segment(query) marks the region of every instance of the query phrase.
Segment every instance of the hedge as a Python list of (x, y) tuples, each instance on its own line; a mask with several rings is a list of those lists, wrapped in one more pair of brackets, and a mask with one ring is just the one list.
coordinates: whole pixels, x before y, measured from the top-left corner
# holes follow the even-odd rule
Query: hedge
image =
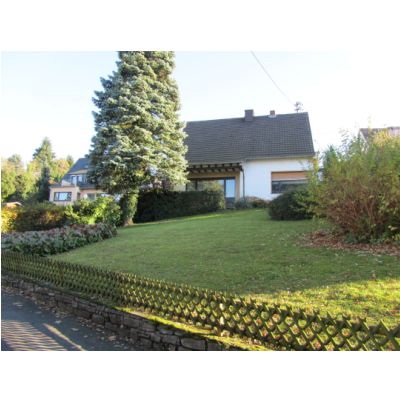
[(18, 232), (47, 230), (64, 226), (67, 221), (67, 217), (65, 214), (65, 208), (49, 202), (44, 202), (31, 205), (12, 208), (12, 212), (6, 207), (2, 208), (2, 232), (18, 231)]
[(260, 198), (253, 196), (244, 196), (246, 197), (241, 197), (239, 200), (235, 201), (234, 205), (235, 209), (242, 209), (263, 208), (268, 208), (270, 201)]
[(115, 200), (111, 197), (100, 197), (93, 201), (85, 200), (81, 200), (65, 207), (49, 202), (38, 203), (19, 207), (2, 207), (2, 219), (1, 232), (13, 232), (40, 231), (60, 228), (66, 225), (77, 225), (86, 224), (105, 223), (116, 226), (120, 219), (120, 209)]
[(95, 200), (88, 200), (86, 199), (80, 200), (71, 205), (66, 206), (65, 211), (68, 224), (85, 224), (106, 223), (115, 226), (119, 224), (121, 212), (120, 207), (112, 196), (108, 196), (106, 197), (99, 197)]
[(143, 191), (139, 194), (139, 198), (135, 218), (135, 222), (144, 222), (155, 221), (170, 218), (201, 214), (220, 210), (225, 208), (225, 201), (224, 194), (220, 191), (177, 191), (155, 190)]
[(6, 251), (19, 252), (27, 254), (36, 254), (42, 256), (64, 252), (69, 250), (112, 237), (116, 235), (116, 228), (107, 224), (100, 223), (93, 225), (79, 225), (53, 229), (45, 231), (30, 231), (21, 233), (17, 232), (2, 234), (1, 247), (2, 251)]
[(389, 328), (382, 322), (374, 326), (369, 326), (364, 319), (351, 318), (347, 316), (331, 316), (328, 312), (325, 316), (316, 311), (307, 311), (286, 306), (261, 302), (227, 293), (207, 290), (142, 278), (131, 274), (112, 271), (94, 267), (79, 265), (41, 257), (7, 252), (1, 252), (2, 272), (8, 274), (41, 283), (45, 283), (56, 288), (94, 299), (101, 303), (111, 304), (115, 307), (132, 307), (170, 320), (183, 322), (213, 330), (216, 335), (238, 337), (258, 341), (265, 344), (272, 344), (279, 348), (291, 350), (400, 350), (400, 325)]
[(268, 211), (271, 219), (276, 220), (297, 220), (308, 219), (312, 218), (312, 214), (309, 210), (309, 207), (307, 203), (307, 192), (305, 188), (299, 188), (299, 189), (288, 191), (283, 193), (269, 203)]

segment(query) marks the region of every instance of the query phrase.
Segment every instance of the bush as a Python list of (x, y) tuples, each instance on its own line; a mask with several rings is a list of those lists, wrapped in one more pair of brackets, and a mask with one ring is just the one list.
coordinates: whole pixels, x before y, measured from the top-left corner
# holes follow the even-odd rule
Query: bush
[(241, 198), (234, 203), (234, 207), (237, 209), (241, 209), (260, 208), (267, 208), (269, 205), (269, 201), (253, 196), (247, 196)]
[(67, 220), (65, 213), (65, 208), (49, 202), (44, 202), (35, 204), (18, 207), (13, 225), (13, 230), (20, 232), (31, 231), (36, 231), (52, 229), (64, 226)]
[(85, 224), (106, 223), (115, 226), (119, 224), (121, 211), (119, 206), (112, 197), (100, 197), (93, 201), (87, 200), (81, 200), (73, 204), (66, 207), (66, 216), (69, 224)]
[(225, 201), (224, 194), (220, 191), (177, 191), (152, 190), (140, 192), (135, 219), (135, 222), (145, 222), (177, 217), (193, 215), (217, 211), (225, 208)]
[(19, 208), (20, 207), (2, 207), (1, 212), (1, 232), (8, 232), (15, 231), (15, 223), (17, 216)]
[(310, 186), (315, 204), (314, 210), (319, 216), (324, 216), (331, 222), (338, 232), (355, 241), (363, 242), (380, 241), (390, 239), (395, 240), (400, 237), (400, 137), (393, 137), (385, 132), (381, 132), (366, 142), (360, 138), (345, 139), (341, 148), (331, 148), (323, 155), (324, 169), (323, 179), (319, 180), (314, 177)]
[(269, 203), (269, 212), (271, 219), (276, 220), (296, 220), (309, 219), (312, 217), (312, 213), (310, 212), (309, 207), (307, 196), (308, 196), (306, 188), (298, 188), (284, 193), (280, 195)]
[(253, 208), (252, 204), (247, 200), (249, 198), (245, 197), (241, 197), (240, 199), (235, 201), (234, 206), (235, 209), (248, 209)]
[(116, 228), (110, 225), (101, 223), (94, 225), (86, 225), (57, 228), (45, 231), (32, 231), (20, 233), (11, 233), (2, 235), (1, 247), (2, 251), (6, 251), (19, 252), (27, 254), (34, 254), (44, 256), (63, 252), (92, 243), (115, 236), (116, 234)]

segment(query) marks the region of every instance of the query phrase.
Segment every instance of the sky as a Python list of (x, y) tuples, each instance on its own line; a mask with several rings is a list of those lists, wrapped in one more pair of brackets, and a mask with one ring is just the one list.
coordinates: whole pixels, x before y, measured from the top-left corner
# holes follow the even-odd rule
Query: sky
[[(360, 127), (400, 126), (400, 58), (390, 53), (338, 51), (310, 52), (254, 52), (289, 100), (277, 89), (255, 60), (250, 51), (222, 52), (198, 52), (177, 52), (174, 75), (179, 87), (181, 99), (181, 119), (185, 121), (239, 117), (244, 116), (244, 109), (254, 109), (255, 115), (267, 115), (271, 109), (281, 114), (294, 112), (293, 102), (301, 101), (309, 116), (316, 150), (322, 150), (330, 144), (340, 144), (343, 130), (356, 133)], [(2, 52), (1, 57), (1, 157), (8, 157), (15, 153), (20, 154), (26, 163), (30, 160), (34, 151), (45, 136), (50, 138), (57, 157), (73, 156), (75, 160), (88, 152), (94, 131), (92, 98), (95, 90), (101, 90), (100, 77), (105, 77), (115, 69), (116, 52)]]

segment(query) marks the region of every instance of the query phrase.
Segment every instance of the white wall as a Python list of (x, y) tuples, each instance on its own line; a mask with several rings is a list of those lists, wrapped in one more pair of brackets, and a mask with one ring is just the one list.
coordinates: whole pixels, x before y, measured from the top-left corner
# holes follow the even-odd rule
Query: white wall
[(272, 159), (270, 160), (264, 160), (248, 161), (242, 164), (243, 172), (240, 177), (241, 187), (241, 196), (243, 196), (243, 175), (244, 173), (245, 185), (245, 196), (255, 196), (267, 200), (271, 200), (279, 195), (271, 193), (271, 172), (279, 172), (300, 171), (312, 169), (311, 168), (309, 159)]

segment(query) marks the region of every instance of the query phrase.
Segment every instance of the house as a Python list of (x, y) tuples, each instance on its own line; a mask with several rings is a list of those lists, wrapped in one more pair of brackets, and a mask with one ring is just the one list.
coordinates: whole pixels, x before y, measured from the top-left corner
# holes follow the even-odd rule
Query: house
[[(186, 156), (188, 163), (188, 183), (184, 186), (175, 189), (182, 190), (222, 189), (228, 204), (244, 196), (255, 196), (269, 201), (284, 191), (306, 182), (306, 172), (310, 167), (310, 162), (315, 155), (308, 113), (277, 114), (272, 110), (269, 115), (255, 116), (253, 110), (245, 110), (245, 117), (188, 122), (185, 130), (187, 134), (186, 143), (188, 150)], [(94, 186), (86, 182), (87, 160), (83, 158), (77, 161), (60, 184), (51, 186), (50, 201), (69, 203), (81, 198), (92, 198), (102, 194), (100, 190), (95, 190)]]
[(106, 195), (103, 191), (96, 189), (94, 184), (87, 182), (88, 160), (87, 158), (79, 158), (63, 178), (61, 182), (50, 186), (50, 190), (49, 201), (62, 205), (67, 205), (81, 199), (86, 199), (93, 200), (99, 196)]
[(379, 132), (383, 131), (387, 131), (389, 135), (394, 136), (400, 136), (400, 127), (387, 127), (385, 128), (360, 128), (359, 133), (365, 140), (368, 140), (373, 137)]
[(270, 201), (284, 191), (306, 182), (306, 170), (310, 169), (310, 162), (315, 154), (314, 150), (311, 130), (308, 113), (277, 114), (272, 110), (269, 115), (255, 116), (253, 110), (245, 110), (244, 117), (203, 121), (188, 122), (186, 127), (188, 151), (186, 156), (189, 165), (187, 189), (201, 189), (209, 185), (219, 185), (223, 190), (228, 203), (245, 196), (254, 196)]

